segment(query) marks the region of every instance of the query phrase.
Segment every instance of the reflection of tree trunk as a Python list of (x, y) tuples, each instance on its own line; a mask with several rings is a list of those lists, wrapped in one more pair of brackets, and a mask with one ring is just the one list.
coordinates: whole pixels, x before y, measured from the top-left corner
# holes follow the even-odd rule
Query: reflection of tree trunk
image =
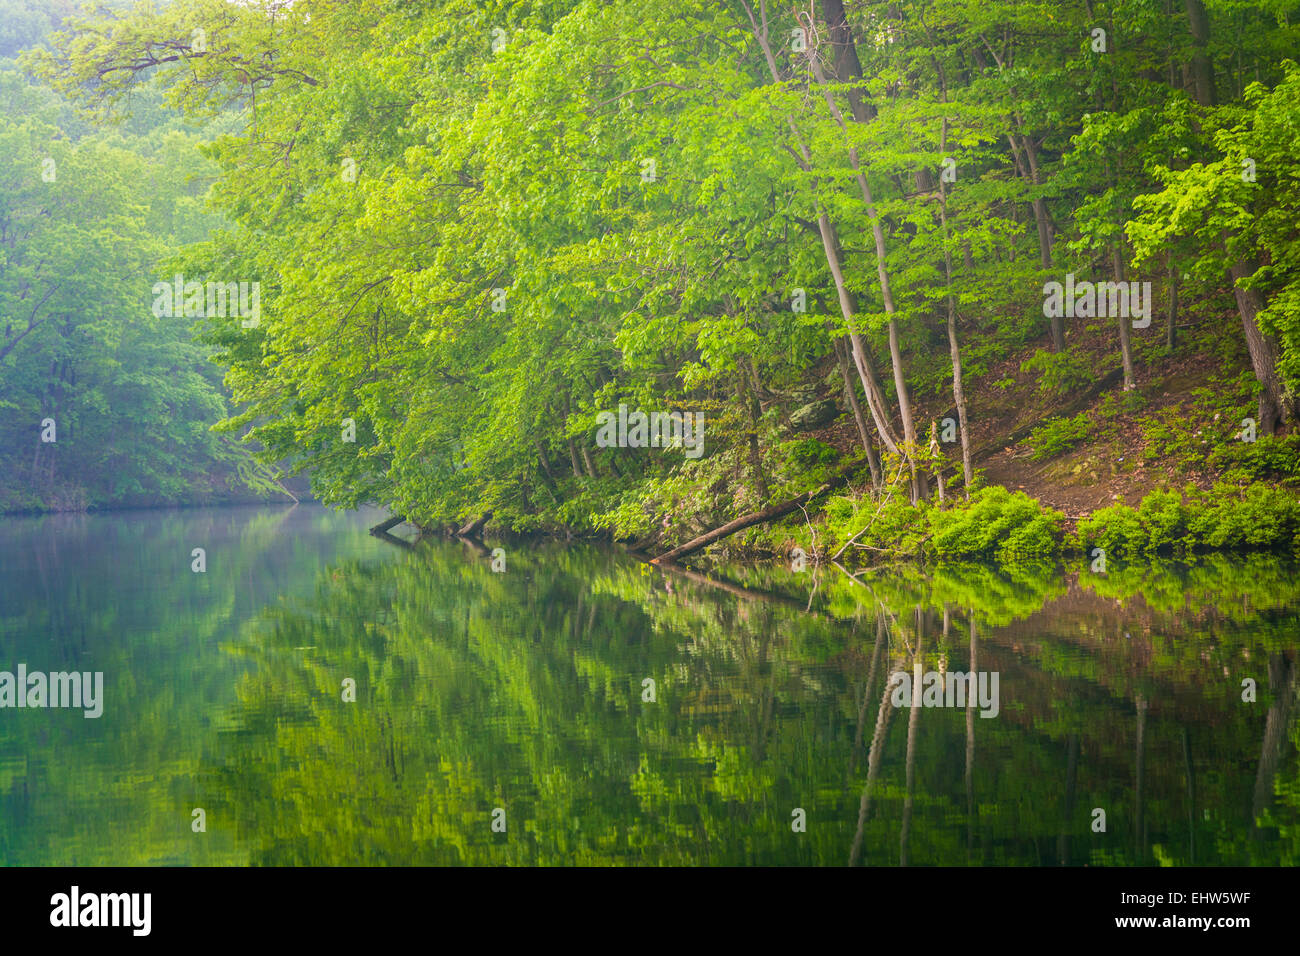
[(1297, 671), (1296, 663), (1283, 653), (1272, 653), (1269, 659), (1269, 683), (1273, 698), (1267, 714), (1252, 804), (1252, 828), (1258, 837), (1258, 818), (1272, 801), (1274, 777), (1281, 757), (1295, 691)]
[[(865, 823), (869, 814), (871, 790), (878, 772), (889, 721), (892, 716), (893, 709), (889, 704), (891, 686), (887, 675), (880, 701), (874, 733), (868, 756), (868, 774), (861, 796), (857, 826), (849, 860), (849, 866), (857, 865), (861, 857)], [(883, 609), (878, 609), (878, 614), (883, 617), (884, 613)]]
[(922, 652), (924, 622), (921, 610), (918, 606), (916, 610), (917, 631), (913, 665), (913, 681), (911, 706), (909, 715), (906, 754), (906, 789), (900, 834), (900, 847), (899, 866), (908, 866), (908, 852), (915, 780), (915, 764), (917, 733), (921, 708), (923, 663)]
[(878, 670), (878, 666), (884, 646), (885, 628), (883, 614), (877, 617), (876, 635), (869, 675), (863, 690), (858, 716), (854, 743), (852, 749), (847, 779), (851, 779), (855, 772), (861, 748), (865, 713), (871, 690), (875, 683)]
[(1144, 833), (1145, 829), (1144, 808), (1144, 778), (1145, 734), (1148, 703), (1142, 695), (1136, 698), (1137, 716), (1136, 745), (1136, 813), (1134, 839), (1134, 852), (1140, 862), (1145, 857)]
[(1058, 862), (1062, 867), (1069, 864), (1069, 836), (1073, 823), (1075, 800), (1077, 785), (1077, 769), (1080, 746), (1079, 734), (1070, 734), (1068, 741), (1067, 770), (1065, 789), (1065, 802), (1061, 828), (1058, 838)]
[(1188, 810), (1189, 864), (1195, 864), (1195, 795), (1194, 774), (1188, 729), (1185, 725), (1182, 732), (1182, 743), (1185, 766), (1186, 797)]
[[(975, 723), (975, 707), (972, 702), (968, 702), (966, 722), (965, 784), (967, 804), (967, 840), (968, 862), (972, 850), (976, 819), (973, 780), (975, 745), (974, 727)], [(970, 640), (969, 671), (975, 674), (977, 670), (976, 625), (973, 606), (970, 610), (969, 629)]]

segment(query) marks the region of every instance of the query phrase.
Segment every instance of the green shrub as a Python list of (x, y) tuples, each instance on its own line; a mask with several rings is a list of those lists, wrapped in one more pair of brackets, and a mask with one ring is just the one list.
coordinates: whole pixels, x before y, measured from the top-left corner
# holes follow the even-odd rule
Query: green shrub
[(1263, 436), (1254, 442), (1232, 441), (1216, 446), (1210, 457), (1213, 463), (1232, 471), (1233, 476), (1249, 481), (1264, 479), (1276, 479), (1291, 483), (1300, 482), (1300, 434), (1294, 434), (1281, 438), (1274, 436)]
[(1179, 493), (1167, 490), (1157, 490), (1149, 493), (1142, 501), (1136, 513), (1145, 535), (1144, 550), (1149, 552), (1185, 550), (1191, 543), (1188, 526), (1189, 510)]
[(1045, 509), (1034, 499), (1021, 492), (1012, 493), (1000, 486), (982, 488), (972, 496), (970, 502), (953, 509), (933, 509), (930, 514), (931, 539), (927, 548), (936, 556), (947, 559), (993, 557), (1003, 561), (1035, 556), (1051, 556), (1060, 552), (1064, 515), (1050, 509)]
[(1042, 460), (1062, 453), (1074, 447), (1087, 437), (1091, 424), (1088, 414), (1084, 412), (1072, 418), (1053, 417), (1048, 419), (1020, 443), (1031, 447), (1030, 457), (1035, 460)]
[(1292, 492), (1264, 485), (1251, 485), (1243, 494), (1236, 488), (1222, 483), (1215, 486), (1190, 520), (1190, 529), (1202, 546), (1217, 549), (1263, 548), (1294, 544), (1300, 525), (1300, 502)]
[(1137, 512), (1132, 508), (1121, 503), (1097, 510), (1078, 524), (1077, 535), (1081, 547), (1088, 553), (1095, 547), (1101, 547), (1108, 556), (1138, 554), (1146, 549), (1147, 538)]
[(1233, 486), (1220, 484), (1207, 494), (1190, 487), (1183, 493), (1160, 490), (1149, 493), (1136, 510), (1122, 503), (1096, 511), (1078, 524), (1078, 543), (1086, 552), (1097, 546), (1103, 548), (1108, 556), (1131, 556), (1161, 552), (1185, 552), (1195, 550), (1238, 550), (1294, 546), (1300, 527), (1300, 500), (1285, 490), (1264, 485), (1252, 485), (1243, 492)]

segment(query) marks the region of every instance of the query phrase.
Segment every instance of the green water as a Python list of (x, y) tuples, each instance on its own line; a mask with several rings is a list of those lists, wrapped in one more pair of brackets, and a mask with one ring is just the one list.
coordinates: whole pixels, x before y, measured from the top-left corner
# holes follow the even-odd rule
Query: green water
[[(1091, 571), (1087, 569), (892, 568), (854, 580), (833, 567), (794, 573), (785, 565), (721, 566), (717, 581), (648, 569), (614, 550), (582, 544), (505, 542), (505, 572), (493, 572), (490, 555), (453, 541), (403, 549), (365, 534), (378, 517), (303, 506), (0, 520), (0, 670), (103, 672), (103, 716), (67, 709), (0, 709), (0, 862), (7, 864), (722, 864), (912, 865), (1295, 864), (1300, 856), (1296, 567), (1273, 556)], [(964, 707), (892, 707), (890, 673), (967, 671), (973, 652), (976, 671), (999, 674), (997, 716)], [(191, 571), (196, 547), (206, 549), (206, 572)], [(1257, 700), (1242, 701), (1244, 678), (1257, 682)], [(195, 833), (195, 808), (203, 809), (207, 830)]]

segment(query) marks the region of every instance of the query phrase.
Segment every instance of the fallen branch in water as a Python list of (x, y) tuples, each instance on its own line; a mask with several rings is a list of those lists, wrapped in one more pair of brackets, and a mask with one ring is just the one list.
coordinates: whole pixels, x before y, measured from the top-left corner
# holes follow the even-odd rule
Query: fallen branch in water
[(405, 516), (398, 514), (394, 514), (384, 521), (376, 525), (369, 529), (370, 534), (378, 536), (384, 534), (397, 525), (402, 523), (406, 520)]
[(859, 467), (859, 462), (843, 469), (834, 477), (817, 488), (784, 502), (733, 520), (653, 559), (649, 562), (656, 565), (674, 561), (678, 558), (699, 550), (714, 542), (752, 526), (769, 522), (785, 516), (829, 491), (845, 483), (853, 471)]
[(456, 535), (460, 537), (473, 537), (478, 535), (491, 517), (493, 512), (489, 510), (478, 518), (472, 521), (456, 531)]

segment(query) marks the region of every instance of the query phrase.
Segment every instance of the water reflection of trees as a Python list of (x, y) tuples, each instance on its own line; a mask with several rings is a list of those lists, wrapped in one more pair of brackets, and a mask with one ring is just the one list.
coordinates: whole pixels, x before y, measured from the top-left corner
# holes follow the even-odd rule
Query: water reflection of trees
[[(646, 568), (593, 548), (552, 546), (512, 549), (505, 575), (459, 547), (433, 543), (380, 566), (353, 564), (331, 570), (309, 606), (272, 612), (243, 648), (258, 665), (242, 682), (234, 726), (212, 779), (259, 862), (594, 863), (1248, 863), (1294, 859), (1296, 838), (1277, 835), (1297, 812), (1292, 588), (1282, 565), (1265, 563), (1217, 579), (1204, 567), (1163, 569), (1181, 583), (1182, 606), (1158, 568), (1092, 583), (1038, 568), (1003, 575), (986, 568), (915, 569), (853, 580), (823, 569), (811, 612), (806, 594), (815, 584), (744, 568), (721, 580)], [(1001, 673), (1001, 715), (916, 707), (894, 720), (887, 675), (920, 670), (975, 669)], [(1259, 705), (1240, 703), (1240, 678), (1261, 668)], [(492, 808), (507, 809), (507, 834), (489, 829)], [(358, 703), (340, 701), (341, 680), (357, 679)], [(1106, 809), (1108, 833), (1090, 832), (1093, 807)], [(808, 832), (791, 831), (792, 809), (805, 808)], [(640, 698), (646, 677), (656, 680), (657, 701)]]

